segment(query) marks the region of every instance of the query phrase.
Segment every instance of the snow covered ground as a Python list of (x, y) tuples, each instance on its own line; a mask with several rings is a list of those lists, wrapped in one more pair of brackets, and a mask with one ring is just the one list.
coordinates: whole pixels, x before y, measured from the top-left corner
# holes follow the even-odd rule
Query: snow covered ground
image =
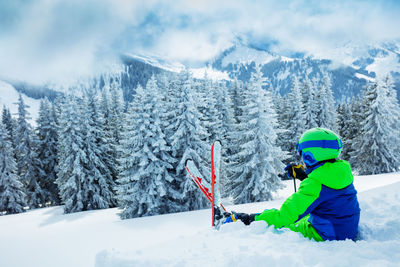
[[(222, 226), (220, 232), (210, 228), (210, 210), (205, 210), (133, 219), (123, 221), (119, 219), (117, 209), (93, 211), (64, 215), (61, 207), (39, 209), (20, 214), (0, 217), (0, 265), (7, 267), (57, 266), (62, 267), (94, 266), (98, 267), (159, 266), (337, 266), (400, 266), (400, 173), (380, 175), (355, 177), (355, 185), (359, 192), (359, 199), (362, 211), (360, 227), (363, 240), (355, 242), (349, 240), (319, 243), (307, 240), (298, 234), (289, 231), (267, 228), (264, 222), (256, 222), (247, 227), (240, 223), (233, 223)], [(226, 207), (239, 212), (258, 212), (268, 208), (278, 208), (287, 196), (293, 192), (293, 181), (286, 181), (286, 187), (278, 193), (274, 201)]]

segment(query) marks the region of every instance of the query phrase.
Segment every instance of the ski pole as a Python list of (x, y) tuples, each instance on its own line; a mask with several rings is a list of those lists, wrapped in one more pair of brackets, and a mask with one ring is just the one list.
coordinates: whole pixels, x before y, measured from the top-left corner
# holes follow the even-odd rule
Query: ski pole
[(297, 192), (296, 185), (296, 181), (294, 180), (296, 180), (293, 176), (294, 188), (294, 192)]

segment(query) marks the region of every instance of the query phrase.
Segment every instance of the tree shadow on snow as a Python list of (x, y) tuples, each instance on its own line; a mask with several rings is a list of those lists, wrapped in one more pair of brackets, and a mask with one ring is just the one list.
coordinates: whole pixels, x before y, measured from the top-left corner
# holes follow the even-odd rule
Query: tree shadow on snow
[(47, 217), (47, 218), (38, 226), (43, 227), (62, 222), (69, 222), (76, 221), (85, 217), (89, 215), (95, 211), (85, 211), (66, 214), (64, 211), (63, 206), (58, 206), (60, 207), (56, 207), (48, 209), (47, 211), (42, 214)]

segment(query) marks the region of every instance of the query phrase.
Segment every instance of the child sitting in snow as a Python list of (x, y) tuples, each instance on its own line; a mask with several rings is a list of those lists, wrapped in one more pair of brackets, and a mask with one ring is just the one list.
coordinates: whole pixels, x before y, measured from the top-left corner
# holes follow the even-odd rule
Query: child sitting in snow
[(298, 190), (284, 202), (279, 210), (273, 209), (266, 210), (259, 214), (230, 213), (224, 223), (240, 220), (248, 226), (251, 222), (263, 220), (277, 228), (284, 227), (303, 234), (304, 236), (317, 241), (355, 239), (358, 231), (360, 212), (356, 191), (353, 185), (353, 177), (349, 163), (344, 160), (337, 159), (342, 149), (342, 141), (334, 132), (321, 128), (315, 128), (304, 132), (297, 145), (297, 150), (307, 168), (305, 169), (300, 165), (288, 165), (285, 169), (290, 177), (296, 178), (302, 181)]

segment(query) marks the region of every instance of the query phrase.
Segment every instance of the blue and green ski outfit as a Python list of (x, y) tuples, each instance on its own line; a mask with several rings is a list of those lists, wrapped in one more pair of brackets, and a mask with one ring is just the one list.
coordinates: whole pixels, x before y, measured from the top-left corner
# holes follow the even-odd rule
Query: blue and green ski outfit
[(232, 222), (238, 219), (248, 225), (253, 221), (264, 221), (278, 228), (288, 228), (296, 232), (300, 232), (306, 237), (317, 241), (355, 239), (357, 235), (360, 216), (360, 210), (357, 198), (357, 192), (354, 187), (350, 164), (344, 160), (338, 160), (343, 144), (339, 136), (331, 130), (323, 128), (314, 128), (304, 132), (297, 145), (297, 150), (307, 168), (306, 172), (301, 165), (290, 164), (286, 168), (289, 177), (303, 179), (298, 190), (284, 202), (279, 210), (275, 209), (266, 210), (260, 214), (246, 214), (242, 213), (232, 214), (227, 218), (226, 222)]
[(321, 164), (309, 173), (307, 178), (301, 182), (299, 190), (288, 198), (283, 204), (279, 210), (274, 209), (266, 210), (253, 218), (257, 221), (263, 220), (277, 228), (285, 227), (294, 231), (302, 233), (304, 236), (317, 241), (355, 239), (357, 235), (360, 215), (360, 210), (353, 182), (353, 177), (349, 163), (343, 160), (339, 160), (332, 162), (326, 162)]

